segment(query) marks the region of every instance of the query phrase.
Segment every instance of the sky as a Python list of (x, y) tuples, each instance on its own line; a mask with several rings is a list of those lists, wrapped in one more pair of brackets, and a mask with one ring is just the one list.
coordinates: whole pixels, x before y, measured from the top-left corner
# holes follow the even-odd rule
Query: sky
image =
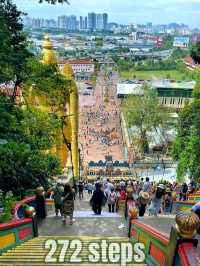
[(124, 24), (128, 24), (132, 23), (135, 24), (139, 23), (143, 24), (149, 22), (153, 22), (153, 24), (165, 24), (173, 22), (188, 24), (191, 27), (200, 27), (200, 0), (69, 0), (70, 5), (64, 4), (50, 5), (45, 3), (41, 4), (38, 4), (38, 0), (12, 0), (17, 5), (19, 9), (27, 13), (31, 17), (57, 18), (58, 16), (65, 15), (78, 15), (76, 16), (85, 15), (89, 12), (109, 13), (109, 22), (115, 22)]

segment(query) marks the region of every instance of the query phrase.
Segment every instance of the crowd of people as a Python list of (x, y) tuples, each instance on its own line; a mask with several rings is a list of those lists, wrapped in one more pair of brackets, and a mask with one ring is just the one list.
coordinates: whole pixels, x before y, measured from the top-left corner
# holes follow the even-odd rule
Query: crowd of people
[(96, 101), (96, 105), (91, 108), (91, 106), (83, 106), (81, 111), (80, 124), (80, 133), (79, 137), (84, 149), (84, 155), (85, 161), (91, 161), (91, 154), (93, 153), (93, 149), (100, 149), (102, 155), (110, 153), (118, 149), (118, 161), (123, 156), (121, 153), (121, 147), (123, 143), (120, 124), (120, 111), (118, 111), (116, 107), (117, 103), (113, 99), (113, 102), (106, 105), (104, 105), (104, 101), (103, 92), (99, 91), (104, 89), (101, 86), (101, 89), (95, 92)]
[(62, 181), (58, 181), (56, 185), (51, 189), (51, 196), (54, 200), (56, 217), (60, 212), (64, 224), (66, 224), (66, 219), (68, 215), (70, 218), (70, 224), (72, 224), (76, 221), (73, 219), (74, 205), (75, 198), (82, 200), (84, 196), (84, 191), (85, 189), (90, 197), (89, 203), (95, 215), (101, 215), (102, 211), (102, 207), (107, 205), (108, 212), (117, 212), (119, 209), (119, 202), (125, 201), (125, 218), (128, 214), (128, 201), (131, 202), (131, 207), (134, 206), (138, 208), (139, 216), (149, 215), (150, 216), (156, 216), (161, 213), (164, 214), (169, 214), (172, 212), (174, 200), (187, 200), (187, 195), (193, 193), (197, 190), (197, 186), (196, 182), (192, 180), (188, 186), (186, 183), (181, 184), (175, 183), (172, 184), (168, 182), (158, 184), (149, 181), (151, 180), (146, 176), (145, 181), (143, 177), (138, 181), (123, 181), (125, 180), (111, 182), (109, 179), (105, 180), (101, 180), (101, 178), (97, 178), (96, 182), (85, 182), (81, 181), (76, 183), (72, 187), (68, 184), (63, 185)]

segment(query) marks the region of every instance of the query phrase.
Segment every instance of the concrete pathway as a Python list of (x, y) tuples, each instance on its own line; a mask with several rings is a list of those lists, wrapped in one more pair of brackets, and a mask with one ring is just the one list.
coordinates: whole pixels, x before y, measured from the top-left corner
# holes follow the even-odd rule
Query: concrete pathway
[[(63, 225), (62, 220), (60, 216), (56, 217), (53, 210), (44, 221), (39, 224), (39, 236), (62, 236), (66, 235), (71, 236), (87, 236), (112, 237), (127, 237), (127, 228), (121, 226), (124, 222), (123, 218), (120, 214), (116, 213), (108, 213), (107, 206), (103, 208), (102, 215), (100, 216), (94, 215), (89, 204), (90, 195), (85, 192), (83, 200), (76, 199), (75, 204), (75, 209), (74, 216), (76, 220), (73, 225)], [(118, 227), (122, 227), (121, 229)]]
[[(81, 101), (80, 106), (80, 121), (79, 140), (82, 145), (83, 151), (82, 150), (84, 165), (86, 165), (90, 160), (94, 161), (105, 160), (105, 155), (113, 155), (113, 159), (118, 161), (124, 160), (123, 147), (123, 142), (121, 129), (120, 122), (120, 118), (119, 101), (116, 95), (116, 88), (117, 78), (114, 74), (112, 82), (109, 81), (107, 77), (105, 77), (103, 73), (100, 73), (97, 80), (97, 84), (94, 90), (93, 95), (84, 96), (84, 102), (82, 94), (80, 97)], [(95, 135), (90, 130), (94, 129), (99, 132), (107, 130), (115, 128), (116, 136), (117, 143), (109, 146), (107, 145), (102, 145), (101, 138)], [(88, 119), (88, 113), (92, 113), (90, 112), (98, 113), (98, 115), (92, 118)], [(107, 91), (109, 102), (105, 103), (105, 91)]]

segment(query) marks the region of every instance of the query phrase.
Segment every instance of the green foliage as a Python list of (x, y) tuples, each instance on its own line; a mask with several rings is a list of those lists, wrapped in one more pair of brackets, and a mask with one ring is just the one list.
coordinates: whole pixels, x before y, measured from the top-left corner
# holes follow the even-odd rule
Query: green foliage
[[(117, 62), (118, 68), (119, 68), (119, 72), (123, 71), (130, 70), (130, 68), (134, 68), (134, 64), (132, 60), (128, 59), (127, 60), (121, 59), (120, 58)], [(115, 58), (114, 58), (115, 60), (117, 59)]]
[(159, 103), (158, 97), (156, 91), (152, 89), (145, 85), (143, 87), (144, 95), (132, 95), (128, 97), (123, 106), (123, 111), (129, 128), (134, 127), (134, 126), (138, 129), (139, 135), (139, 141), (140, 149), (143, 154), (148, 151), (148, 144), (149, 140), (147, 134), (147, 133), (158, 127), (164, 128), (168, 119), (168, 114), (167, 110), (162, 107)]
[[(51, 148), (57, 141), (56, 135), (61, 128), (61, 123), (54, 113), (59, 110), (63, 110), (65, 106), (67, 97), (69, 96), (69, 83), (64, 76), (60, 74), (56, 65), (44, 65), (36, 59), (32, 59), (30, 54), (27, 49), (28, 45), (27, 38), (23, 31), (22, 21), (21, 17), (22, 13), (18, 10), (11, 0), (1, 0), (0, 6), (0, 82), (14, 81), (14, 93), (19, 85), (23, 88), (25, 97), (25, 92), (29, 93), (30, 85), (33, 89), (33, 94), (42, 95), (51, 107), (54, 114), (43, 113), (33, 108), (22, 109), (21, 107), (14, 105), (14, 101), (4, 96), (0, 95), (0, 158), (0, 188), (6, 192), (12, 190), (15, 195), (22, 195), (22, 191), (32, 189), (39, 185), (47, 187), (51, 177), (61, 172), (60, 163), (57, 157), (47, 154), (46, 150)], [(51, 1), (52, 3), (57, 1)]]
[(91, 81), (94, 88), (96, 85), (97, 78), (96, 75), (94, 75), (91, 77)]
[(1, 213), (0, 214), (0, 223), (3, 223), (8, 221), (11, 220), (12, 216), (12, 214), (11, 214), (16, 202), (16, 198), (12, 196), (14, 195), (9, 191), (6, 195), (1, 198), (0, 199), (3, 208), (3, 212)]
[(19, 85), (23, 79), (23, 71), (26, 60), (30, 55), (27, 49), (27, 42), (26, 35), (22, 32), (23, 28), (21, 16), (23, 13), (17, 10), (17, 6), (13, 4), (11, 0), (2, 0), (0, 3), (0, 26), (1, 24), (0, 31), (0, 82), (6, 82), (11, 80), (15, 82), (16, 85)]
[(33, 108), (22, 109), (12, 104), (12, 101), (8, 98), (4, 96), (0, 95), (0, 110), (1, 114), (0, 119), (0, 138), (9, 141), (19, 141), (29, 145), (32, 150), (44, 150), (48, 149), (57, 142), (57, 131), (61, 129), (61, 121), (54, 115), (42, 112), (40, 110)]
[(193, 59), (195, 62), (196, 63), (200, 64), (200, 40), (196, 45), (192, 47), (191, 51), (191, 55)]
[(194, 101), (188, 106), (186, 106), (180, 114), (179, 118), (178, 127), (177, 129), (178, 133), (175, 141), (173, 146), (172, 153), (174, 159), (178, 160), (178, 166), (177, 170), (178, 180), (182, 180), (187, 173), (192, 177), (199, 181), (200, 173), (200, 83), (198, 82), (196, 87), (194, 91)]
[(46, 187), (48, 186), (48, 178), (50, 178), (54, 175), (60, 173), (60, 168), (59, 163), (56, 157), (51, 155), (47, 155), (38, 151), (32, 151), (28, 145), (22, 143), (14, 142), (9, 142), (8, 144), (0, 146), (0, 158), (2, 158), (0, 162), (0, 187), (5, 191), (13, 190), (14, 195), (20, 195), (21, 191), (26, 189), (35, 188), (39, 185)]
[(185, 64), (184, 65), (183, 61), (178, 61), (176, 67), (177, 70), (182, 73), (186, 73), (187, 71)]
[(156, 60), (148, 59), (143, 61), (143, 62), (141, 61), (134, 63), (132, 60), (128, 59), (127, 60), (121, 59), (117, 61), (117, 64), (120, 72), (125, 71), (130, 71), (131, 68), (133, 72), (134, 71), (150, 71), (169, 70), (174, 70), (177, 68), (177, 64), (174, 59), (170, 58), (171, 59), (163, 60)]
[(58, 159), (54, 156), (50, 155), (44, 153), (44, 150), (51, 148), (54, 143), (56, 143), (56, 132), (60, 129), (61, 125), (60, 121), (55, 117), (49, 114), (40, 112), (40, 111), (33, 108), (23, 109), (17, 106), (13, 105), (12, 101), (4, 96), (0, 96), (0, 110), (1, 114), (0, 119), (0, 138), (6, 141), (8, 143), (0, 146), (0, 187), (5, 191), (12, 190), (15, 195), (20, 195), (22, 190), (30, 189), (34, 188), (38, 185), (42, 185), (46, 187), (48, 183), (48, 179), (52, 176), (60, 173), (60, 168)]
[[(129, 69), (131, 70), (121, 72), (121, 77), (129, 79), (131, 78), (138, 79), (149, 80), (154, 78), (161, 79), (166, 79), (167, 76), (174, 80), (180, 81), (184, 78), (188, 80), (190, 80), (192, 79), (191, 74), (187, 72), (187, 71), (183, 73), (176, 70), (167, 70), (143, 71), (136, 71)], [(194, 76), (194, 71), (192, 72)]]
[(20, 119), (22, 116), (22, 111), (14, 106), (10, 99), (0, 94), (0, 114), (1, 112), (0, 119), (0, 138), (3, 139), (16, 139), (18, 138), (20, 133), (20, 129), (18, 121), (18, 117)]
[(20, 124), (23, 136), (24, 142), (28, 143), (33, 150), (42, 150), (49, 149), (52, 145), (56, 144), (56, 136), (58, 132), (58, 131), (61, 127), (61, 122), (58, 118), (47, 113), (42, 112), (37, 109), (32, 108), (28, 108), (28, 109), (23, 111), (24, 117), (21, 122)]
[(102, 47), (103, 45), (103, 38), (101, 37), (97, 37), (96, 36), (95, 41), (97, 47)]
[(26, 67), (28, 74), (24, 83), (24, 88), (26, 89), (26, 93), (29, 94), (29, 90), (32, 85), (33, 89), (32, 94), (43, 96), (46, 100), (46, 104), (49, 105), (54, 113), (58, 111), (63, 111), (65, 107), (68, 97), (70, 93), (70, 88), (71, 84), (70, 81), (65, 78), (60, 72), (56, 64), (42, 64), (37, 58), (33, 58), (28, 61)]
[(173, 36), (171, 35), (167, 35), (166, 37), (165, 35), (163, 42), (164, 40), (164, 46), (162, 48), (163, 50), (172, 49), (173, 45)]
[(189, 51), (187, 50), (185, 50), (178, 48), (174, 50), (172, 56), (172, 58), (177, 59), (182, 59), (189, 55)]

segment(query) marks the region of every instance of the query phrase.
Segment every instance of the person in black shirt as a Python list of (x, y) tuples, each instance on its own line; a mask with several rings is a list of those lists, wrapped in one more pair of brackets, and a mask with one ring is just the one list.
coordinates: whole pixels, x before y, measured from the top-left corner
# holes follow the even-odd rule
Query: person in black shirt
[(83, 199), (83, 194), (84, 186), (83, 182), (80, 181), (78, 185), (79, 197), (79, 199)]
[(104, 199), (105, 197), (103, 191), (101, 189), (101, 184), (97, 183), (96, 184), (96, 189), (93, 194), (91, 200), (91, 202), (92, 208), (95, 214), (100, 215), (101, 215), (102, 208)]

